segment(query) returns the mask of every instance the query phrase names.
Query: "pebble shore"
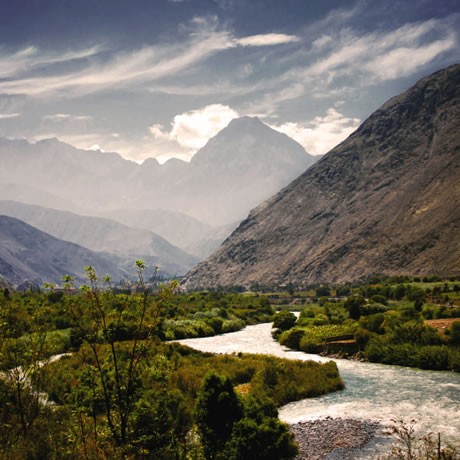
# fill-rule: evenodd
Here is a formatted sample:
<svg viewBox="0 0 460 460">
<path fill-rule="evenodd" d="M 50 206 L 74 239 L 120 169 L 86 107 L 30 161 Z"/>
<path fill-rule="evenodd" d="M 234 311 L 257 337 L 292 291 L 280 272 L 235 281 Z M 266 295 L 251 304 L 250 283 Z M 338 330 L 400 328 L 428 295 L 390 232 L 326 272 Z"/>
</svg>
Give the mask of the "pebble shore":
<svg viewBox="0 0 460 460">
<path fill-rule="evenodd" d="M 327 418 L 310 421 L 303 421 L 290 425 L 291 430 L 299 447 L 299 454 L 295 460 L 321 460 L 325 459 L 330 460 L 334 459 L 347 460 L 356 458 L 357 451 L 368 443 L 373 437 L 380 426 L 377 422 L 347 418 L 339 418 L 325 417 Z"/>
</svg>

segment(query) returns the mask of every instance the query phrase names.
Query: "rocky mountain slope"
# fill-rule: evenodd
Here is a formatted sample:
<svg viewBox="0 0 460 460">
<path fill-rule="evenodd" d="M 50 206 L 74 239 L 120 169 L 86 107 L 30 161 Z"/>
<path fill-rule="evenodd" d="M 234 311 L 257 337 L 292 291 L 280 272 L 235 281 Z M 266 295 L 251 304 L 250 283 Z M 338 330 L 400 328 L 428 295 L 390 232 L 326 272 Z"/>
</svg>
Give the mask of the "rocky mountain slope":
<svg viewBox="0 0 460 460">
<path fill-rule="evenodd" d="M 40 285 L 44 282 L 61 283 L 61 277 L 66 274 L 75 276 L 78 281 L 83 281 L 82 274 L 84 266 L 93 265 L 99 274 L 110 274 L 115 281 L 129 276 L 129 272 L 118 269 L 119 261 L 117 257 L 91 251 L 81 246 L 58 239 L 31 226 L 22 221 L 8 216 L 0 215 L 0 277 L 13 284 L 18 284 L 28 280 Z M 135 273 L 132 268 L 131 274 Z"/>
<path fill-rule="evenodd" d="M 249 216 L 212 256 L 200 264 L 187 275 L 184 285 L 188 287 L 226 285 L 278 285 L 291 282 L 298 284 L 356 281 L 374 274 L 441 274 L 460 274 L 460 65 L 455 65 L 422 79 L 406 92 L 390 100 L 366 120 L 359 129 L 283 190 L 251 212 Z"/>
<path fill-rule="evenodd" d="M 171 244 L 163 238 L 147 230 L 132 228 L 109 219 L 78 215 L 73 213 L 10 201 L 0 201 L 0 213 L 12 217 L 19 219 L 57 238 L 83 246 L 94 251 L 102 251 L 114 254 L 127 261 L 128 265 L 137 259 L 144 259 L 148 265 L 159 265 L 163 273 L 171 275 L 182 275 L 196 263 L 197 259 Z"/>
</svg>

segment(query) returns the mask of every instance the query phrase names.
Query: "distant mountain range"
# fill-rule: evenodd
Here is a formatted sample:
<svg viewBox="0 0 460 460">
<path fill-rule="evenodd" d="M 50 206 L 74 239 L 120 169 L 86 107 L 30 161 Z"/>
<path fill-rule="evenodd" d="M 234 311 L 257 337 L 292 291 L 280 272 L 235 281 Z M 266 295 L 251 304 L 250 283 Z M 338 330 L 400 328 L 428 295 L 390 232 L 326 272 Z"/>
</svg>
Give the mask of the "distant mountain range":
<svg viewBox="0 0 460 460">
<path fill-rule="evenodd" d="M 171 276 L 184 273 L 196 263 L 197 259 L 171 244 L 163 238 L 147 230 L 129 227 L 109 219 L 77 215 L 73 213 L 10 201 L 0 201 L 0 214 L 6 215 L 17 218 L 57 238 L 80 245 L 94 251 L 102 251 L 119 256 L 122 260 L 133 261 L 137 259 L 143 259 L 150 265 L 159 265 L 162 271 Z"/>
<path fill-rule="evenodd" d="M 0 273 L 7 282 L 17 285 L 27 280 L 39 286 L 44 282 L 49 282 L 58 284 L 62 283 L 61 277 L 68 274 L 74 276 L 77 282 L 83 281 L 83 266 L 92 265 L 100 275 L 109 274 L 116 280 L 125 279 L 134 273 L 134 269 L 127 271 L 119 269 L 120 259 L 115 256 L 91 251 L 81 246 L 58 239 L 31 226 L 22 221 L 8 216 L 0 215 Z"/>
<path fill-rule="evenodd" d="M 316 161 L 316 157 L 307 154 L 300 145 L 285 135 L 273 130 L 257 119 L 245 117 L 233 121 L 194 156 L 190 163 L 173 159 L 161 165 L 154 159 L 149 159 L 141 165 L 124 159 L 119 154 L 80 150 L 54 139 L 48 139 L 32 144 L 24 140 L 0 139 L 0 213 L 16 218 L 65 242 L 72 242 L 93 251 L 104 252 L 111 256 L 117 274 L 130 268 L 134 259 L 141 258 L 151 265 L 158 264 L 166 275 L 182 275 L 198 261 L 216 249 L 255 205 L 272 195 Z M 48 269 L 38 270 L 39 264 L 34 262 L 33 266 L 20 265 L 14 269 L 5 269 L 6 279 L 17 281 L 28 274 L 44 280 L 51 275 Z M 46 261 L 37 254 L 32 259 Z"/>
<path fill-rule="evenodd" d="M 377 274 L 445 275 L 460 274 L 460 65 L 455 65 L 423 79 L 403 94 L 393 98 L 374 113 L 348 138 L 280 192 L 253 210 L 248 217 L 215 253 L 188 273 L 184 282 L 185 287 L 200 287 L 261 284 L 266 285 L 325 283 L 340 283 L 359 280 Z"/>
<path fill-rule="evenodd" d="M 177 212 L 188 215 L 205 224 L 219 227 L 237 222 L 244 218 L 251 208 L 278 191 L 316 161 L 299 144 L 287 136 L 271 129 L 256 118 L 245 117 L 233 121 L 212 139 L 193 157 L 190 163 L 173 159 L 161 165 L 154 159 L 147 160 L 141 165 L 124 159 L 118 154 L 80 150 L 54 139 L 45 140 L 32 144 L 24 140 L 0 139 L 0 156 L 2 163 L 0 174 L 0 199 L 18 201 L 85 214 L 102 214 L 120 209 L 153 210 L 161 209 L 169 211 L 169 217 L 163 213 L 162 218 L 167 219 Z"/>
</svg>

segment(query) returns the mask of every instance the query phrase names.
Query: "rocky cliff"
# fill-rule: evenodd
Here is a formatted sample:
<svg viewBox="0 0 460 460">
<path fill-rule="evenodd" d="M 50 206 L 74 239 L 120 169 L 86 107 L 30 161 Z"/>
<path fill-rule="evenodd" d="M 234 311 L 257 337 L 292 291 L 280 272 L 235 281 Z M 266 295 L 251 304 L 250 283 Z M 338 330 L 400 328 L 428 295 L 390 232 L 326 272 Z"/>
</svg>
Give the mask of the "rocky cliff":
<svg viewBox="0 0 460 460">
<path fill-rule="evenodd" d="M 300 284 L 356 281 L 375 274 L 415 274 L 460 274 L 460 65 L 455 65 L 422 79 L 406 92 L 393 98 L 368 118 L 352 135 L 279 193 L 252 211 L 249 216 L 213 255 L 198 265 L 186 276 L 184 285 L 189 288 L 222 285 L 278 285 L 290 282 Z"/>
</svg>

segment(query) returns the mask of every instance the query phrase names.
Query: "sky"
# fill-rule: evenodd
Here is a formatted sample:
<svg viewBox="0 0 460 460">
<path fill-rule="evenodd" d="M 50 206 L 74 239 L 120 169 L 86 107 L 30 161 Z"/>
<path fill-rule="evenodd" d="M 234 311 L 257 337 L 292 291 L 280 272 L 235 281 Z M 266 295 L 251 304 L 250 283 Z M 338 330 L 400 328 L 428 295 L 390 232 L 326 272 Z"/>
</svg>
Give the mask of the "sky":
<svg viewBox="0 0 460 460">
<path fill-rule="evenodd" d="M 391 97 L 407 89 L 421 77 L 460 61 L 460 2 L 455 0 L 72 0 L 0 0 L 0 137 L 27 139 L 32 142 L 54 137 L 80 148 L 116 152 L 128 159 L 140 162 L 153 156 L 162 162 L 172 157 L 188 160 L 235 117 L 256 115 L 266 124 L 298 141 L 312 155 L 324 154 L 354 131 L 369 115 Z"/>
</svg>

